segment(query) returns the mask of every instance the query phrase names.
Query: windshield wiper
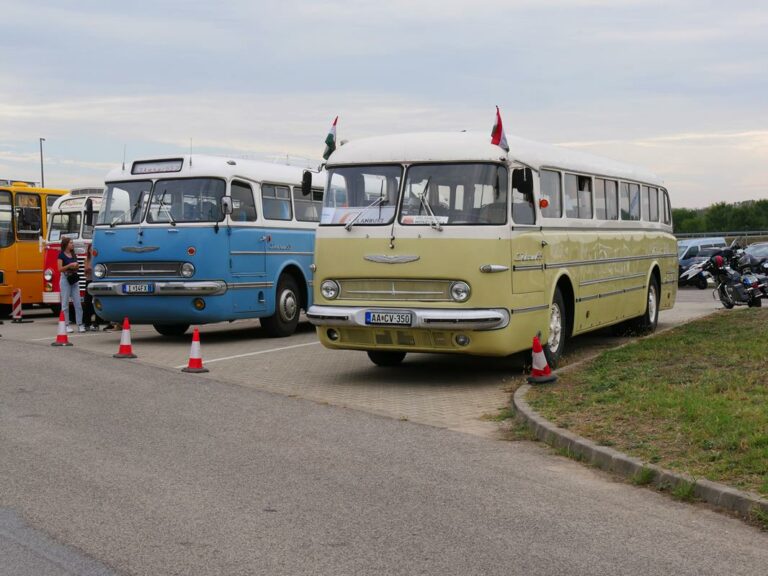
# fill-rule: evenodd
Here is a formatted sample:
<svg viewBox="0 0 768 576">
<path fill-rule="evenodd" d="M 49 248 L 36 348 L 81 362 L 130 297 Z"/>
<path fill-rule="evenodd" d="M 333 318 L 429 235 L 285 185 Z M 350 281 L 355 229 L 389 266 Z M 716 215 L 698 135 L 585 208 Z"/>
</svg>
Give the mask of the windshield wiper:
<svg viewBox="0 0 768 576">
<path fill-rule="evenodd" d="M 166 195 L 167 189 L 158 200 L 160 210 L 164 209 L 166 214 L 171 222 L 172 226 L 176 226 L 176 222 L 171 213 L 169 207 L 165 204 L 164 199 Z"/>
<path fill-rule="evenodd" d="M 124 212 L 119 215 L 113 218 L 111 222 L 110 223 L 110 227 L 114 227 L 118 222 L 124 219 L 126 213 Z"/>
<path fill-rule="evenodd" d="M 385 196 L 380 196 L 371 203 L 364 208 L 351 220 L 345 225 L 345 230 L 350 231 L 352 227 L 359 218 L 371 208 L 385 204 L 387 200 Z"/>
<path fill-rule="evenodd" d="M 426 197 L 428 190 L 428 186 L 430 182 L 430 179 L 428 179 L 421 194 L 419 195 L 419 199 L 422 205 L 429 216 L 431 220 L 430 227 L 439 231 L 443 230 L 442 226 L 432 210 L 430 205 Z"/>
</svg>

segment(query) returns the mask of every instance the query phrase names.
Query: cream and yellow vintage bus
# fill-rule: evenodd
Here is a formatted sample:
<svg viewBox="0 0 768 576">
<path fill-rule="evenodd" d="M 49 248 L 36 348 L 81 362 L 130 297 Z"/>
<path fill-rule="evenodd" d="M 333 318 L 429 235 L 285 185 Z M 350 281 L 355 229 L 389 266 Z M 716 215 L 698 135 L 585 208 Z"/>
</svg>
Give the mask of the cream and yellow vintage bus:
<svg viewBox="0 0 768 576">
<path fill-rule="evenodd" d="M 659 311 L 674 306 L 677 287 L 677 264 L 669 198 L 660 178 L 644 170 L 575 151 L 510 137 L 510 152 L 490 143 L 487 136 L 463 132 L 394 135 L 352 141 L 335 151 L 327 163 L 327 183 L 315 254 L 315 302 L 307 313 L 325 347 L 366 351 L 376 365 L 397 365 L 409 351 L 503 356 L 531 348 L 533 336 L 540 332 L 554 359 L 560 358 L 569 337 L 624 322 L 646 332 L 656 329 Z"/>
</svg>

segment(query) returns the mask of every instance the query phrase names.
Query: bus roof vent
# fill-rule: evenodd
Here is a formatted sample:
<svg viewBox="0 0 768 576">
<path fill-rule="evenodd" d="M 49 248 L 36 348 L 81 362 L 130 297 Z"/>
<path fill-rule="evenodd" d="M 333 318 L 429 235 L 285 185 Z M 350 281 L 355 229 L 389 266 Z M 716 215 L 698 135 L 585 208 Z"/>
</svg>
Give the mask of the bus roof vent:
<svg viewBox="0 0 768 576">
<path fill-rule="evenodd" d="M 103 192 L 103 188 L 80 188 L 76 189 L 71 189 L 70 192 L 73 196 L 78 196 L 101 195 Z"/>
</svg>

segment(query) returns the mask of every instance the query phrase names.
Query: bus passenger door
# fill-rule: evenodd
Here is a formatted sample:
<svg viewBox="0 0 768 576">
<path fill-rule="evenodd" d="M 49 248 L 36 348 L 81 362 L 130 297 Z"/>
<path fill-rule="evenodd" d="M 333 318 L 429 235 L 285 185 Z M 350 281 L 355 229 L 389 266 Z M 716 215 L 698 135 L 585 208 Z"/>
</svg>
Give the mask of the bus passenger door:
<svg viewBox="0 0 768 576">
<path fill-rule="evenodd" d="M 545 294 L 545 249 L 541 228 L 537 221 L 534 199 L 534 181 L 531 168 L 517 168 L 512 170 L 512 212 L 513 228 L 510 247 L 511 251 L 512 287 L 513 295 L 531 295 L 521 299 L 514 306 L 529 307 L 544 304 Z"/>
<path fill-rule="evenodd" d="M 267 237 L 265 232 L 257 223 L 258 217 L 252 188 L 248 183 L 233 181 L 231 187 L 232 205 L 231 224 L 229 228 L 229 262 L 231 277 L 229 283 L 232 294 L 232 300 L 235 313 L 257 312 L 266 309 L 266 299 L 267 291 L 265 266 Z"/>
<path fill-rule="evenodd" d="M 22 289 L 22 302 L 40 302 L 42 298 L 42 285 L 41 278 L 43 271 L 43 262 L 44 258 L 41 248 L 41 241 L 43 230 L 43 213 L 40 195 L 26 192 L 15 194 L 15 204 L 14 209 L 17 241 L 15 245 L 17 256 L 17 282 L 16 287 Z"/>
</svg>

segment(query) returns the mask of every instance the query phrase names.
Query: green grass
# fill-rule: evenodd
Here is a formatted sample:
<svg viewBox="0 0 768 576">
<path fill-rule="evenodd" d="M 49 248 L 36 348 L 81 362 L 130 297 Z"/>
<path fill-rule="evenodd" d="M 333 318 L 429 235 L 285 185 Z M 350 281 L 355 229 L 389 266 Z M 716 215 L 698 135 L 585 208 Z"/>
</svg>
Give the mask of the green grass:
<svg viewBox="0 0 768 576">
<path fill-rule="evenodd" d="M 634 485 L 643 486 L 651 484 L 654 481 L 656 474 L 653 470 L 645 467 L 643 467 L 640 471 L 633 476 L 631 480 Z"/>
<path fill-rule="evenodd" d="M 578 434 L 663 467 L 768 495 L 768 309 L 750 309 L 720 313 L 606 353 L 585 365 L 563 374 L 555 385 L 532 388 L 528 395 L 530 405 L 544 416 Z"/>
</svg>

